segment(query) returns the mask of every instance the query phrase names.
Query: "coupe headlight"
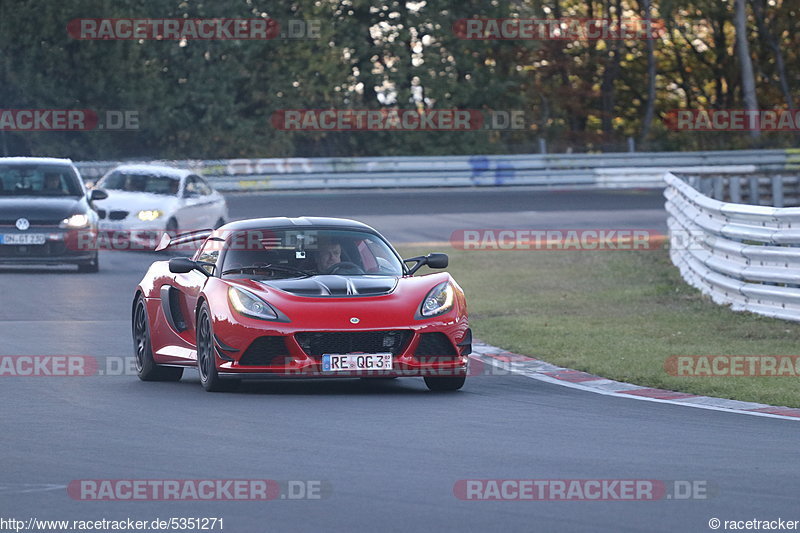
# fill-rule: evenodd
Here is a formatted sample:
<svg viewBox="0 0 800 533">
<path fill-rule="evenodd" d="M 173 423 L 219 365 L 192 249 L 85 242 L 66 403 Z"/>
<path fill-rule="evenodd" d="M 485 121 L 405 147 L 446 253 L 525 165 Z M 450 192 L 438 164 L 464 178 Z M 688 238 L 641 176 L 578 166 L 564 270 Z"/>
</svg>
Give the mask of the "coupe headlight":
<svg viewBox="0 0 800 533">
<path fill-rule="evenodd" d="M 228 298 L 231 305 L 237 312 L 248 317 L 266 320 L 278 320 L 278 314 L 269 304 L 250 292 L 234 287 L 229 287 L 228 292 Z"/>
<path fill-rule="evenodd" d="M 434 287 L 428 294 L 423 301 L 420 310 L 422 317 L 433 317 L 447 312 L 453 307 L 454 299 L 454 290 L 452 286 L 449 282 L 443 282 Z"/>
<path fill-rule="evenodd" d="M 64 228 L 75 229 L 87 227 L 89 224 L 89 219 L 87 215 L 83 214 L 75 214 L 61 221 L 58 227 Z"/>
<path fill-rule="evenodd" d="M 152 221 L 157 219 L 163 216 L 163 212 L 159 210 L 142 210 L 137 213 L 138 218 L 142 221 Z"/>
</svg>

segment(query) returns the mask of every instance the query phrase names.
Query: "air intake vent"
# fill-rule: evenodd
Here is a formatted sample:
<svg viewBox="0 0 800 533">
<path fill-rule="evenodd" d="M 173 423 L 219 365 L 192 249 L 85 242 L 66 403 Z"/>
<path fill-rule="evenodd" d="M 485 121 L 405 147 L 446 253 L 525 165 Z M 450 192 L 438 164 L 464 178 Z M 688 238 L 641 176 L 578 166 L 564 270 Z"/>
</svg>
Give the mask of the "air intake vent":
<svg viewBox="0 0 800 533">
<path fill-rule="evenodd" d="M 307 355 L 318 357 L 325 354 L 368 353 L 390 353 L 396 356 L 402 353 L 411 338 L 412 332 L 408 330 L 386 330 L 384 331 L 331 332 L 303 332 L 295 334 L 295 338 Z"/>
<path fill-rule="evenodd" d="M 283 358 L 289 355 L 283 336 L 263 336 L 254 340 L 239 360 L 239 364 L 243 366 L 264 366 L 276 363 L 275 358 Z"/>
<path fill-rule="evenodd" d="M 452 360 L 456 358 L 458 354 L 452 343 L 446 335 L 440 332 L 434 332 L 432 333 L 424 333 L 420 335 L 420 340 L 414 354 L 418 358 L 423 358 L 427 361 L 437 361 Z"/>
</svg>

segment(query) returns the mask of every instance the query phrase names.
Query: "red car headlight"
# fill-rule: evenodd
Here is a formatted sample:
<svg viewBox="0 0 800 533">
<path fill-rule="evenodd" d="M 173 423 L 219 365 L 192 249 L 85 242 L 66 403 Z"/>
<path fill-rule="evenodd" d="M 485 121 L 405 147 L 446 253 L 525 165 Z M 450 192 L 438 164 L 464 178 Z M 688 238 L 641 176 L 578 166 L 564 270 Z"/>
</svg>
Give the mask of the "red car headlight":
<svg viewBox="0 0 800 533">
<path fill-rule="evenodd" d="M 423 301 L 420 310 L 421 317 L 426 318 L 437 316 L 445 313 L 451 310 L 453 306 L 455 298 L 454 289 L 449 282 L 442 282 L 434 287 L 427 295 Z"/>
<path fill-rule="evenodd" d="M 228 292 L 228 297 L 231 307 L 237 312 L 245 316 L 265 320 L 270 320 L 275 321 L 280 319 L 275 309 L 266 302 L 248 291 L 235 287 L 229 287 Z"/>
</svg>

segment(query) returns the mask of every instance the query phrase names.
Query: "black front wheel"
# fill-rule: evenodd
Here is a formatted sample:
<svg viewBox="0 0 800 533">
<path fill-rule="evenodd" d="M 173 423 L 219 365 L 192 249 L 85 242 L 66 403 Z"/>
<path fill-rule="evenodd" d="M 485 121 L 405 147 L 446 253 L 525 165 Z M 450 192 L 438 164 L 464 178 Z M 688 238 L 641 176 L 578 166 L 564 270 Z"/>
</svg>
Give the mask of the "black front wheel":
<svg viewBox="0 0 800 533">
<path fill-rule="evenodd" d="M 424 379 L 426 386 L 432 391 L 455 391 L 461 389 L 465 383 L 466 376 L 452 377 L 435 377 L 425 376 Z"/>
<path fill-rule="evenodd" d="M 239 387 L 240 381 L 232 379 L 224 379 L 219 376 L 213 340 L 213 329 L 210 311 L 206 302 L 203 302 L 201 309 L 198 316 L 196 333 L 197 347 L 197 361 L 201 384 L 206 391 L 213 392 L 221 392 L 234 390 Z"/>
<path fill-rule="evenodd" d="M 93 259 L 82 263 L 78 263 L 78 273 L 95 273 L 99 272 L 99 258 L 96 254 Z"/>
<path fill-rule="evenodd" d="M 153 357 L 146 306 L 143 296 L 138 296 L 134 308 L 132 328 L 135 356 L 135 363 L 139 379 L 143 381 L 180 381 L 184 369 L 177 367 L 166 367 L 157 365 Z"/>
</svg>

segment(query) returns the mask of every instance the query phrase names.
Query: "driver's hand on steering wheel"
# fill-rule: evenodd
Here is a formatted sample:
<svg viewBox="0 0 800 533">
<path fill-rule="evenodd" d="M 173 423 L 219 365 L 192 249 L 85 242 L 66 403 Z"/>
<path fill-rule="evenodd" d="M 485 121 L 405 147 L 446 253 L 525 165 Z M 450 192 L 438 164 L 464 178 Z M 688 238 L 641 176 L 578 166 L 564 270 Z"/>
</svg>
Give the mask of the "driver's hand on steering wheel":
<svg viewBox="0 0 800 533">
<path fill-rule="evenodd" d="M 332 265 L 326 269 L 321 273 L 325 274 L 363 274 L 365 273 L 363 269 L 355 263 L 344 261 L 337 263 Z"/>
</svg>

